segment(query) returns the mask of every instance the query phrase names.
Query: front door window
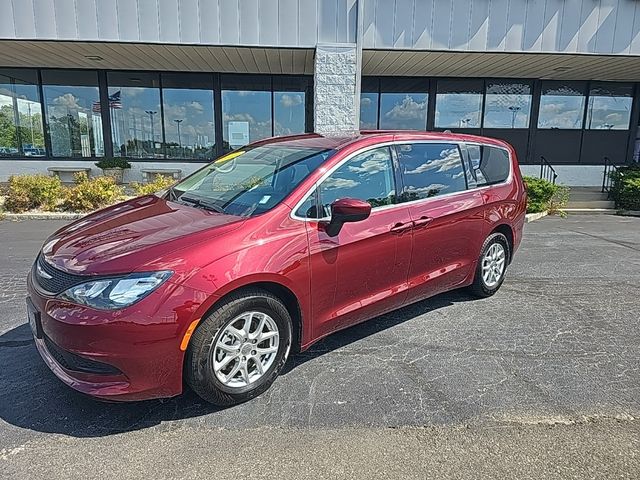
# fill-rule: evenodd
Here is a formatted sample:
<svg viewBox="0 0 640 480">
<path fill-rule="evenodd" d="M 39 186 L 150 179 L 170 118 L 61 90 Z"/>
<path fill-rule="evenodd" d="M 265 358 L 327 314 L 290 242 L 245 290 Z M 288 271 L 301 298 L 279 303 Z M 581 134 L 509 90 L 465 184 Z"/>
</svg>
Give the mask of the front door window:
<svg viewBox="0 0 640 480">
<path fill-rule="evenodd" d="M 330 206 L 336 200 L 343 198 L 352 198 L 367 201 L 373 208 L 394 203 L 395 199 L 395 189 L 392 158 L 388 147 L 382 147 L 363 152 L 344 163 L 325 180 L 321 184 L 319 190 L 320 201 L 322 206 L 323 217 L 330 217 L 331 211 Z"/>
</svg>

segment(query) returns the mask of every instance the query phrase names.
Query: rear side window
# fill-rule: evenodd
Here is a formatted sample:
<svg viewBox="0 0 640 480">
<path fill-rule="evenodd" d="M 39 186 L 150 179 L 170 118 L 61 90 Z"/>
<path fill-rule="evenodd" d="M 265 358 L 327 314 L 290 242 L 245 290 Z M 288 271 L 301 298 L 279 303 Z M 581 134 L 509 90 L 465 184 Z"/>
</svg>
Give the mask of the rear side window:
<svg viewBox="0 0 640 480">
<path fill-rule="evenodd" d="M 504 149 L 490 146 L 470 145 L 468 147 L 469 154 L 477 180 L 477 186 L 480 187 L 505 182 L 509 176 L 511 165 L 508 152 Z"/>
<path fill-rule="evenodd" d="M 404 184 L 404 190 L 402 194 L 402 201 L 412 201 L 466 190 L 466 179 L 458 146 L 453 144 L 417 143 L 415 144 L 404 144 L 398 145 L 399 158 Z"/>
</svg>

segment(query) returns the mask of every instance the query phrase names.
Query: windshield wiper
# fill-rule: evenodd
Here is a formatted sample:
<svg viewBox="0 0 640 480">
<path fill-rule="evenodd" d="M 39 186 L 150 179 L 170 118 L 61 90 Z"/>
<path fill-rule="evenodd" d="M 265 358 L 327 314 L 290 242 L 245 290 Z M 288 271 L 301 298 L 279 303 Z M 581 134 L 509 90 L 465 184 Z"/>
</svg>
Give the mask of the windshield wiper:
<svg viewBox="0 0 640 480">
<path fill-rule="evenodd" d="M 186 202 L 195 206 L 219 213 L 225 214 L 226 213 L 224 209 L 213 202 L 209 202 L 205 200 L 188 196 L 183 195 L 178 198 L 178 201 Z"/>
<path fill-rule="evenodd" d="M 177 196 L 176 192 L 175 187 L 172 186 L 168 188 L 168 199 L 171 201 L 175 201 L 177 200 Z"/>
</svg>

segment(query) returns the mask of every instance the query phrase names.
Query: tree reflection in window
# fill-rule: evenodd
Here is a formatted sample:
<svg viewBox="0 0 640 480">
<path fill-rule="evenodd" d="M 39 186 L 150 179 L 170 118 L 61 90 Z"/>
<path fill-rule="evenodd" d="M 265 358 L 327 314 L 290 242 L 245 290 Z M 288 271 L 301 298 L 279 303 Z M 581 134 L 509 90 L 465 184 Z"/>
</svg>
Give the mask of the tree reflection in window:
<svg viewBox="0 0 640 480">
<path fill-rule="evenodd" d="M 330 217 L 331 212 L 330 207 L 334 201 L 343 198 L 352 198 L 366 201 L 374 207 L 392 204 L 395 200 L 395 188 L 391 155 L 388 147 L 380 147 L 357 155 L 342 165 L 325 180 L 320 186 L 320 199 L 324 212 L 324 217 Z"/>
<path fill-rule="evenodd" d="M 37 85 L 37 76 L 35 70 L 0 70 L 0 157 L 21 155 L 30 156 L 45 156 L 44 137 L 42 122 L 42 114 Z"/>
</svg>

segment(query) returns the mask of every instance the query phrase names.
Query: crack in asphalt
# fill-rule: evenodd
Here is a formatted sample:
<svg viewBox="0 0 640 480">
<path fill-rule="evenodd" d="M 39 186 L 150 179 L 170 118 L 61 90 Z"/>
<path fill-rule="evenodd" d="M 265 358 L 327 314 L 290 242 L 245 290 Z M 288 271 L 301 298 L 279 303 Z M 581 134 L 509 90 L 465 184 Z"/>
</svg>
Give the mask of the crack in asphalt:
<svg viewBox="0 0 640 480">
<path fill-rule="evenodd" d="M 605 237 L 576 230 L 566 228 L 562 228 L 561 230 L 570 231 L 570 232 L 579 234 L 600 240 L 630 249 L 636 251 L 640 252 L 640 248 L 636 247 L 625 242 L 618 241 L 609 239 Z"/>
</svg>

